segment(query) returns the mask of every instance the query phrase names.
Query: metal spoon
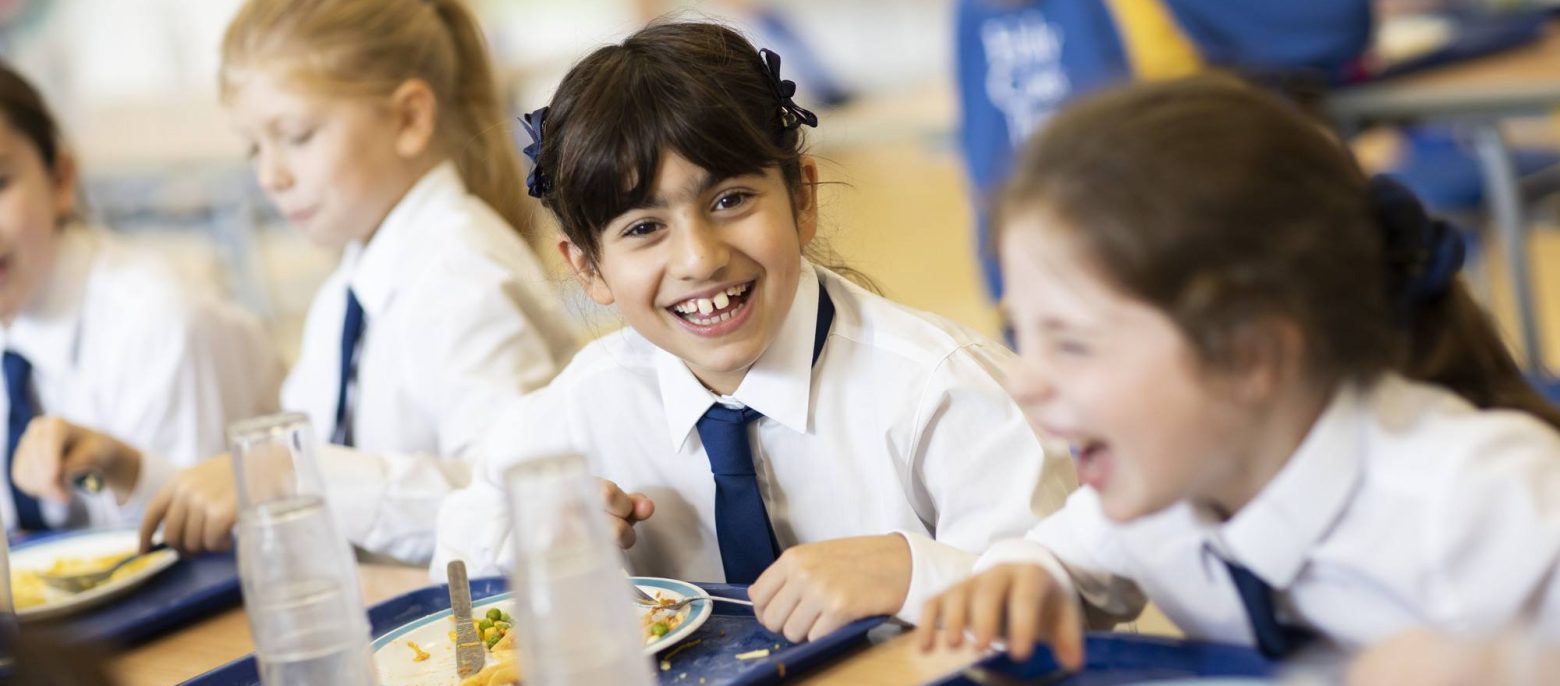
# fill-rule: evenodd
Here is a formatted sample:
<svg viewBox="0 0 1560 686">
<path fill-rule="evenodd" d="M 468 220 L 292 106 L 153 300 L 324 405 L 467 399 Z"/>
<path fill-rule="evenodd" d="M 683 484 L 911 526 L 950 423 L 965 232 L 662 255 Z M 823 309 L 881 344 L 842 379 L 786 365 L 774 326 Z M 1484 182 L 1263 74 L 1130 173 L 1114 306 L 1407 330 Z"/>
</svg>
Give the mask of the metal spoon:
<svg viewBox="0 0 1560 686">
<path fill-rule="evenodd" d="M 133 562 L 146 557 L 167 548 L 166 543 L 158 543 L 145 553 L 133 554 L 122 559 L 113 565 L 103 570 L 73 574 L 50 574 L 44 571 L 38 574 L 41 581 L 52 587 L 69 592 L 78 593 L 98 585 L 110 578 L 115 572 Z"/>
<path fill-rule="evenodd" d="M 645 607 L 657 610 L 679 610 L 683 607 L 693 602 L 705 600 L 732 603 L 752 607 L 753 603 L 749 601 L 712 595 L 707 597 L 695 596 L 690 596 L 671 603 L 663 604 L 659 601 L 648 597 L 635 599 L 638 604 Z"/>
</svg>

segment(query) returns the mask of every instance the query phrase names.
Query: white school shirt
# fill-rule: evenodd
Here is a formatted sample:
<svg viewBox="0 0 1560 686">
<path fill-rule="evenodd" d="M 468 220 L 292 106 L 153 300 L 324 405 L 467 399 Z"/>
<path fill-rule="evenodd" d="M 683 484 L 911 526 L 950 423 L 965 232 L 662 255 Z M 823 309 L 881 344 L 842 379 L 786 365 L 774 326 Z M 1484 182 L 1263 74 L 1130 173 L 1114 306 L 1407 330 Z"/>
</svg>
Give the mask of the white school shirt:
<svg viewBox="0 0 1560 686">
<path fill-rule="evenodd" d="M 138 522 L 147 501 L 177 470 L 224 451 L 226 424 L 273 410 L 281 368 L 258 321 L 250 314 L 179 278 L 172 268 L 150 254 L 121 244 L 105 231 L 69 225 L 59 237 L 56 262 L 39 295 L 0 334 L 0 347 L 23 355 L 32 365 L 32 387 L 39 416 L 53 415 L 113 436 L 143 453 L 138 483 L 123 506 L 106 490 L 94 497 L 78 493 L 69 505 L 40 499 L 43 518 L 52 528 L 129 525 Z M 15 528 L 16 514 L 9 487 L 0 487 L 0 508 L 8 530 Z M 9 397 L 0 392 L 0 418 L 9 411 Z M 3 478 L 8 483 L 11 469 L 7 462 Z"/>
<path fill-rule="evenodd" d="M 1223 524 L 1186 503 L 1124 525 L 1105 518 L 1096 491 L 1085 486 L 1064 507 L 1021 540 L 1001 542 L 980 559 L 979 569 L 1010 561 L 1035 561 L 1066 577 L 1093 610 L 1120 620 L 1135 617 L 1147 597 L 1191 638 L 1255 645 L 1240 598 L 1220 557 L 1243 565 L 1276 590 L 1283 622 L 1317 630 L 1336 649 L 1351 651 L 1417 625 L 1454 633 L 1488 633 L 1519 622 L 1536 621 L 1548 638 L 1560 636 L 1560 434 L 1524 412 L 1478 410 L 1448 390 L 1389 374 L 1368 388 L 1350 384 L 1339 391 L 1290 460 L 1256 498 Z"/>
<path fill-rule="evenodd" d="M 471 449 L 505 399 L 545 385 L 577 349 L 577 336 L 544 269 L 516 231 L 480 199 L 468 193 L 453 162 L 443 162 L 420 179 L 394 207 L 366 245 L 348 245 L 339 266 L 320 288 L 307 315 L 298 360 L 287 378 L 282 395 L 283 407 L 308 413 L 321 446 L 320 457 L 335 518 L 349 540 L 366 551 L 421 565 L 430 558 L 437 505 L 448 492 L 469 482 Z M 353 449 L 327 444 L 335 426 L 342 326 L 349 286 L 366 314 L 352 393 Z"/>
<path fill-rule="evenodd" d="M 637 542 L 626 554 L 635 572 L 699 581 L 724 579 L 714 514 L 715 484 L 695 423 L 716 401 L 750 406 L 764 415 L 749 427 L 759 488 L 780 547 L 844 537 L 899 532 L 908 540 L 914 569 L 905 608 L 916 613 L 925 599 L 969 572 L 977 554 L 993 541 L 1023 531 L 1061 505 L 1076 480 L 1065 451 L 1049 461 L 1041 442 L 999 381 L 1001 370 L 1014 360 L 1010 351 L 950 322 L 896 305 L 804 260 L 794 302 L 774 341 L 750 370 L 733 396 L 718 399 L 676 358 L 627 328 L 588 345 L 553 384 L 505 409 L 484 445 L 480 478 L 447 501 L 440 514 L 439 550 L 431 571 L 439 579 L 448 560 L 464 559 L 472 575 L 500 573 L 512 563 L 510 525 L 500 485 L 506 468 L 530 457 L 568 452 L 584 454 L 594 474 L 654 499 L 654 516 L 636 525 Z M 821 277 L 836 309 L 819 362 L 812 362 Z"/>
</svg>

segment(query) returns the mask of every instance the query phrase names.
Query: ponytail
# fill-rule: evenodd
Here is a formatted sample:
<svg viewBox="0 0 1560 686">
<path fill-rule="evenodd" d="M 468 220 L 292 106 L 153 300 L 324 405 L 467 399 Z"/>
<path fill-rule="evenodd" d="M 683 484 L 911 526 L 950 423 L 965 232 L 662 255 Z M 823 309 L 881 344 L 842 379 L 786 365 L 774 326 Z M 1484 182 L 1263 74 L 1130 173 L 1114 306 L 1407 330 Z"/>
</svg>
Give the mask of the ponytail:
<svg viewBox="0 0 1560 686">
<path fill-rule="evenodd" d="M 1372 178 L 1368 191 L 1371 206 L 1382 231 L 1388 293 L 1397 324 L 1406 339 L 1406 356 L 1399 368 L 1405 376 L 1447 387 L 1480 408 L 1505 408 L 1528 412 L 1560 430 L 1560 410 L 1529 385 L 1486 312 L 1474 301 L 1464 284 L 1456 278 L 1465 257 L 1462 239 L 1450 223 L 1429 217 L 1413 193 L 1388 177 Z"/>
<path fill-rule="evenodd" d="M 514 138 L 501 99 L 485 40 L 470 10 L 462 0 L 429 0 L 450 35 L 456 58 L 456 77 L 451 100 L 449 150 L 470 192 L 483 200 L 536 247 L 542 242 L 532 226 L 530 207 L 522 191 L 524 184 Z"/>
</svg>

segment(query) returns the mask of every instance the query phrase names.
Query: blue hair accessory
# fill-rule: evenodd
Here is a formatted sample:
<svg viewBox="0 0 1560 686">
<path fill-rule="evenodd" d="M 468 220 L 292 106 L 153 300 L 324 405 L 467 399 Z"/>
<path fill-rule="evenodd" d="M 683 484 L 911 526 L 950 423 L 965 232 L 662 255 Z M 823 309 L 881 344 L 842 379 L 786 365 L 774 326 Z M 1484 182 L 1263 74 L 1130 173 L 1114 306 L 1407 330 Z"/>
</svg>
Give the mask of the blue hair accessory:
<svg viewBox="0 0 1560 686">
<path fill-rule="evenodd" d="M 1406 316 L 1418 306 L 1439 300 L 1449 291 L 1464 262 L 1466 249 L 1461 235 L 1450 222 L 1430 217 L 1413 191 L 1390 177 L 1379 175 L 1370 180 L 1369 197 L 1372 209 L 1385 234 L 1387 252 L 1402 264 L 1403 272 L 1393 295 L 1401 312 Z"/>
<path fill-rule="evenodd" d="M 782 128 L 788 130 L 793 129 L 803 124 L 816 129 L 819 119 L 814 113 L 797 105 L 794 100 L 797 88 L 793 81 L 782 79 L 780 75 L 781 57 L 771 50 L 761 49 L 760 54 L 765 63 L 770 82 L 780 104 Z"/>
<path fill-rule="evenodd" d="M 545 106 L 535 111 L 521 116 L 521 123 L 532 139 L 532 143 L 523 148 L 522 152 L 531 162 L 531 169 L 526 179 L 526 183 L 529 195 L 535 198 L 542 198 L 553 189 L 552 179 L 543 169 L 540 158 L 541 156 L 544 126 L 549 107 Z"/>
</svg>

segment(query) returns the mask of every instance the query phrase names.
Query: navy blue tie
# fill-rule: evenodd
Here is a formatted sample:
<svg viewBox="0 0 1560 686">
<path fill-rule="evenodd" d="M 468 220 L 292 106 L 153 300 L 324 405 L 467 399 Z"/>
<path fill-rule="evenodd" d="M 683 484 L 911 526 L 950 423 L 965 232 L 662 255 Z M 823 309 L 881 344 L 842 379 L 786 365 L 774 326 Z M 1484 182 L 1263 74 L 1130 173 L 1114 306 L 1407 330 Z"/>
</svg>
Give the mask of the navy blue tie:
<svg viewBox="0 0 1560 686">
<path fill-rule="evenodd" d="M 37 500 L 18 489 L 10 479 L 11 467 L 21 436 L 38 412 L 31 391 L 31 364 L 23 356 L 11 351 L 5 351 L 3 355 L 3 368 L 9 405 L 8 418 L 8 433 L 5 474 L 17 515 L 19 528 L 25 530 L 43 530 L 49 528 L 44 520 Z"/>
<path fill-rule="evenodd" d="M 354 446 L 353 426 L 353 415 L 349 402 L 349 390 L 355 376 L 357 351 L 364 328 L 364 313 L 361 305 L 352 290 L 348 288 L 346 306 L 341 335 L 339 381 L 334 430 L 331 439 L 332 443 L 345 446 Z"/>
<path fill-rule="evenodd" d="M 1262 654 L 1272 659 L 1280 659 L 1291 655 L 1314 638 L 1314 633 L 1305 629 L 1281 624 L 1277 619 L 1273 588 L 1245 567 L 1229 561 L 1223 561 L 1238 592 L 1257 642 L 1257 647 Z"/>
<path fill-rule="evenodd" d="M 715 403 L 695 425 L 710 462 L 716 488 L 715 515 L 718 540 L 726 582 L 734 584 L 751 584 L 781 553 L 758 486 L 747 425 L 763 415 L 752 408 L 733 409 Z M 834 305 L 820 282 L 818 312 L 812 360 L 815 365 L 821 353 L 834 316 Z"/>
</svg>

